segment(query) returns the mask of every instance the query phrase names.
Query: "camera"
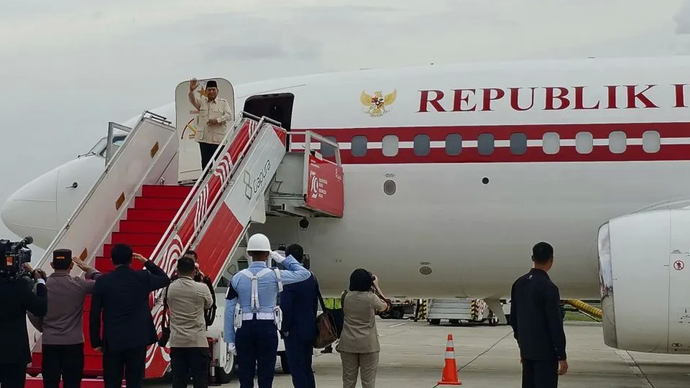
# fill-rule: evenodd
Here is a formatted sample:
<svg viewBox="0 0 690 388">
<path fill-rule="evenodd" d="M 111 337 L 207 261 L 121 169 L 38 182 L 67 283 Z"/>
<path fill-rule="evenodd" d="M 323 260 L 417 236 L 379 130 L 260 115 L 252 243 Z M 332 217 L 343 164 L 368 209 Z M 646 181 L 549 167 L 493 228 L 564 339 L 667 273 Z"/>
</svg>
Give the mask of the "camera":
<svg viewBox="0 0 690 388">
<path fill-rule="evenodd" d="M 17 278 L 18 277 L 30 277 L 33 275 L 24 269 L 23 264 L 31 262 L 32 253 L 31 249 L 26 246 L 33 243 L 33 238 L 29 236 L 21 240 L 22 241 L 15 242 L 5 239 L 0 239 L 0 275 L 7 277 Z"/>
</svg>

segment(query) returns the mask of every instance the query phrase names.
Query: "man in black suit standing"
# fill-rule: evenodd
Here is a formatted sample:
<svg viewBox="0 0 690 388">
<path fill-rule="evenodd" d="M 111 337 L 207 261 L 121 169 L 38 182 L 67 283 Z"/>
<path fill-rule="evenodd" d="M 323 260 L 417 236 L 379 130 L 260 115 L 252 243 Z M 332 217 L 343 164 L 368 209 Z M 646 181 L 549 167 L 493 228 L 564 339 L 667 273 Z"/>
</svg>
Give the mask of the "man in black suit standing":
<svg viewBox="0 0 690 388">
<path fill-rule="evenodd" d="M 281 331 L 283 336 L 288 364 L 294 388 L 316 388 L 312 365 L 313 345 L 317 336 L 316 317 L 318 306 L 316 279 L 313 274 L 307 280 L 289 285 L 284 285 L 281 295 L 280 305 L 283 315 Z M 285 252 L 286 257 L 292 255 L 301 265 L 304 259 L 303 248 L 297 244 L 288 246 Z"/>
<path fill-rule="evenodd" d="M 521 277 L 513 284 L 511 292 L 511 316 L 510 323 L 519 346 L 522 366 L 522 388 L 556 388 L 558 384 L 558 375 L 566 374 L 568 367 L 566 353 L 566 338 L 563 326 L 563 316 L 561 315 L 560 298 L 558 287 L 553 283 L 547 273 L 553 265 L 553 247 L 545 242 L 539 242 L 533 248 L 532 259 L 534 263 L 533 269 Z"/>
<path fill-rule="evenodd" d="M 90 337 L 92 346 L 98 351 L 103 353 L 104 382 L 106 388 L 120 388 L 124 369 L 127 388 L 141 387 L 144 379 L 146 350 L 147 346 L 156 342 L 158 338 L 149 306 L 149 293 L 163 288 L 170 284 L 170 279 L 163 270 L 139 254 L 134 254 L 129 246 L 122 244 L 112 247 L 111 256 L 115 270 L 98 278 L 94 286 L 90 316 Z M 146 270 L 136 271 L 130 267 L 133 257 L 143 263 Z M 103 316 L 103 336 L 101 339 L 101 311 Z"/>
<path fill-rule="evenodd" d="M 18 264 L 11 261 L 19 258 L 6 257 L 5 250 L 0 248 L 0 298 L 0 387 L 23 387 L 25 383 L 27 364 L 31 362 L 31 350 L 29 346 L 27 327 L 27 311 L 38 317 L 44 316 L 47 311 L 47 290 L 45 284 L 46 274 L 39 268 L 32 273 L 36 283 L 36 294 L 31 291 L 31 280 L 23 277 L 17 272 Z M 31 270 L 27 263 L 26 268 Z"/>
</svg>

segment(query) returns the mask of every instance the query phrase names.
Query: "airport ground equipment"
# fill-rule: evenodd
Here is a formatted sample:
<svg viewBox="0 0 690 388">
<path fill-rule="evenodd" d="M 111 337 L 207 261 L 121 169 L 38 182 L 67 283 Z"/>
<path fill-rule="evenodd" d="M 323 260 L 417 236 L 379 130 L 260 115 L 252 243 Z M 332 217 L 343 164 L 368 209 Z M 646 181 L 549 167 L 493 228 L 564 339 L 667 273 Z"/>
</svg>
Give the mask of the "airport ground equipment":
<svg viewBox="0 0 690 388">
<path fill-rule="evenodd" d="M 496 325 L 498 320 L 482 299 L 456 298 L 454 299 L 431 299 L 428 303 L 428 313 L 426 318 L 429 323 L 433 325 L 439 325 L 442 320 L 447 320 L 452 324 L 457 324 L 463 321 L 474 323 L 488 322 L 492 326 Z"/>
<path fill-rule="evenodd" d="M 415 313 L 415 305 L 416 301 L 409 299 L 402 300 L 398 299 L 389 300 L 391 304 L 391 308 L 389 311 L 379 314 L 380 317 L 384 319 L 403 319 L 406 315 L 410 315 Z"/>
<path fill-rule="evenodd" d="M 427 320 L 428 304 L 429 300 L 427 299 L 417 299 L 416 302 L 414 321 L 417 322 L 420 320 Z"/>
<path fill-rule="evenodd" d="M 563 301 L 564 303 L 572 306 L 579 311 L 592 318 L 601 320 L 603 315 L 602 310 L 584 302 L 580 300 L 574 299 L 568 299 Z"/>
<path fill-rule="evenodd" d="M 290 132 L 271 119 L 239 111 L 236 121 L 228 125 L 227 134 L 212 159 L 193 186 L 178 184 L 179 142 L 176 129 L 167 118 L 146 111 L 108 161 L 105 170 L 60 231 L 36 267 L 51 273 L 50 263 L 51 253 L 55 248 L 69 248 L 82 260 L 104 273 L 114 270 L 109 254 L 114 244 L 127 243 L 136 252 L 150 258 L 169 275 L 174 271 L 177 259 L 189 248 L 198 252 L 200 268 L 218 285 L 231 258 L 240 254 L 239 249 L 251 222 L 266 223 L 267 209 L 271 209 L 273 215 L 283 216 L 343 218 L 343 195 L 344 181 L 338 145 L 311 132 Z M 211 378 L 217 383 L 228 382 L 234 367 L 234 357 L 223 340 L 221 296 L 215 321 L 208 331 L 212 359 Z M 89 341 L 89 313 L 91 301 L 87 298 L 84 308 L 85 358 L 84 377 L 89 379 L 103 377 L 102 355 L 93 350 Z M 149 347 L 146 356 L 146 378 L 161 378 L 169 371 L 169 349 L 155 344 Z M 33 329 L 29 334 L 32 350 L 32 361 L 27 368 L 30 375 L 37 376 L 41 369 L 41 335 Z M 149 304 L 159 336 L 161 329 L 163 289 L 150 294 Z M 332 160 L 311 149 L 311 138 L 331 145 L 335 150 Z M 307 138 L 304 149 L 298 152 L 286 152 L 292 134 Z M 283 186 L 279 197 L 269 188 L 277 175 L 281 175 L 292 184 Z M 143 266 L 136 261 L 132 266 L 138 270 Z"/>
</svg>

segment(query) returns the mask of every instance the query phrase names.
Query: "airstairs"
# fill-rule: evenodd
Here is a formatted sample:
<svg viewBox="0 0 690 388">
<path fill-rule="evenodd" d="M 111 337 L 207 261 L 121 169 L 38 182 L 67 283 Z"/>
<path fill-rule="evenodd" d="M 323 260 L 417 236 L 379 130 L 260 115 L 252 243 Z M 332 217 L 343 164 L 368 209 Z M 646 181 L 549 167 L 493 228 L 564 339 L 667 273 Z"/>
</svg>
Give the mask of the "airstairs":
<svg viewBox="0 0 690 388">
<path fill-rule="evenodd" d="M 174 271 L 177 259 L 189 248 L 197 251 L 201 268 L 217 285 L 229 260 L 236 255 L 250 222 L 256 221 L 255 211 L 271 214 L 342 218 L 343 212 L 343 173 L 336 144 L 336 163 L 323 159 L 306 144 L 304 152 L 286 153 L 286 143 L 291 133 L 280 127 L 279 123 L 242 112 L 232 126 L 209 164 L 192 187 L 178 185 L 178 140 L 176 130 L 166 118 L 146 112 L 107 164 L 105 171 L 63 227 L 37 266 L 50 274 L 53 249 L 68 248 L 77 256 L 103 273 L 113 271 L 109 253 L 116 243 L 130 244 L 134 251 L 150 258 L 169 275 Z M 84 305 L 85 376 L 91 378 L 102 376 L 102 355 L 92 349 L 89 336 L 90 297 Z M 146 359 L 146 379 L 163 377 L 169 366 L 169 349 L 154 344 L 148 348 Z M 41 371 L 41 341 L 39 332 L 30 330 L 29 338 L 32 345 L 32 360 L 27 372 L 34 377 Z M 161 330 L 163 289 L 151 293 L 149 303 L 159 335 Z M 285 184 L 275 198 L 269 190 L 278 175 Z M 135 261 L 132 266 L 138 270 L 143 266 Z M 315 134 L 303 132 L 299 135 L 321 137 Z"/>
</svg>

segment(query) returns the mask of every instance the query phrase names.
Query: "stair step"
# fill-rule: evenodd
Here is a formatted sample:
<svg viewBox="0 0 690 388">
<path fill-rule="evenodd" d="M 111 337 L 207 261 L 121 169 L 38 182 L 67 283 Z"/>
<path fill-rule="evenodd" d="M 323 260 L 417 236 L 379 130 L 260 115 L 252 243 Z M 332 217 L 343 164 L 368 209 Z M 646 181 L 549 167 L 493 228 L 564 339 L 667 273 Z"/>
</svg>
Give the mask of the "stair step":
<svg viewBox="0 0 690 388">
<path fill-rule="evenodd" d="M 155 247 L 158 243 L 162 236 L 162 233 L 132 233 L 116 232 L 112 234 L 111 244 L 126 244 L 132 246 L 139 246 L 146 245 Z"/>
<path fill-rule="evenodd" d="M 184 199 L 188 196 L 191 191 L 191 187 L 186 186 L 172 185 L 146 185 L 142 187 L 142 193 L 141 197 L 156 198 L 179 198 Z"/>
<path fill-rule="evenodd" d="M 179 210 L 179 206 L 177 209 L 167 209 L 169 210 L 161 209 L 140 209 L 134 208 L 128 209 L 127 214 L 127 220 L 136 221 L 160 221 L 171 222 Z"/>
<path fill-rule="evenodd" d="M 167 229 L 170 224 L 169 222 L 161 221 L 150 221 L 128 220 L 122 220 L 119 224 L 119 231 L 122 233 L 158 233 L 162 235 Z"/>
<path fill-rule="evenodd" d="M 105 274 L 110 272 L 114 270 L 115 266 L 112 262 L 111 258 L 108 258 L 100 256 L 95 258 L 95 268 L 99 271 Z M 134 270 L 138 270 L 143 268 L 143 264 L 136 260 L 133 260 L 131 266 Z"/>
<path fill-rule="evenodd" d="M 162 198 L 136 197 L 134 203 L 134 207 L 139 209 L 160 210 L 179 210 L 184 201 L 184 198 Z"/>
<path fill-rule="evenodd" d="M 142 255 L 150 259 L 151 254 L 152 254 L 155 247 L 154 245 L 130 245 L 133 251 Z M 111 251 L 115 244 L 105 244 L 103 250 L 102 256 L 109 259 L 111 256 Z"/>
</svg>

